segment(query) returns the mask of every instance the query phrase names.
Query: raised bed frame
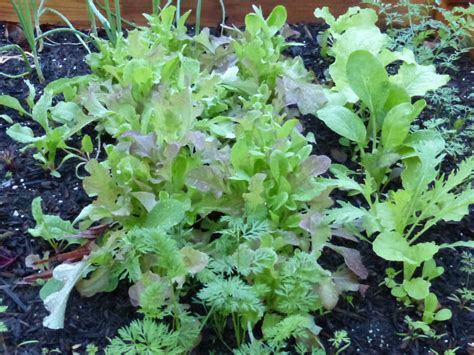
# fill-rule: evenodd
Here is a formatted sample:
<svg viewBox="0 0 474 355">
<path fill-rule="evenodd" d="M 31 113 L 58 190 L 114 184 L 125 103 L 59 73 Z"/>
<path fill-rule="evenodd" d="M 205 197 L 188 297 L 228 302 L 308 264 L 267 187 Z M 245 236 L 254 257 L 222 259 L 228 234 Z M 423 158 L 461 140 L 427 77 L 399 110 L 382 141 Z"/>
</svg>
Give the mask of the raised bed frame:
<svg viewBox="0 0 474 355">
<path fill-rule="evenodd" d="M 329 6 L 333 14 L 338 15 L 345 13 L 348 7 L 360 5 L 360 0 L 222 0 L 225 5 L 227 24 L 242 25 L 245 14 L 251 12 L 253 4 L 262 7 L 264 13 L 268 13 L 274 6 L 281 4 L 288 9 L 288 23 L 305 23 L 316 22 L 313 13 L 316 7 Z M 48 0 L 46 3 L 48 7 L 54 8 L 62 13 L 76 26 L 80 28 L 86 28 L 90 26 L 85 3 L 86 0 Z M 121 13 L 124 18 L 139 24 L 144 24 L 145 20 L 142 14 L 151 12 L 151 0 L 121 0 Z M 201 23 L 205 26 L 216 26 L 223 20 L 220 0 L 202 0 L 202 8 Z M 0 21 L 17 22 L 17 19 L 9 0 L 0 0 Z M 182 1 L 182 12 L 193 10 L 189 22 L 194 24 L 195 16 L 196 0 Z M 47 13 L 41 19 L 42 24 L 62 24 L 61 20 L 53 14 Z M 470 0 L 444 0 L 444 6 L 468 4 Z M 415 2 L 425 2 L 428 0 L 411 0 Z M 387 0 L 394 3 L 394 0 Z"/>
</svg>

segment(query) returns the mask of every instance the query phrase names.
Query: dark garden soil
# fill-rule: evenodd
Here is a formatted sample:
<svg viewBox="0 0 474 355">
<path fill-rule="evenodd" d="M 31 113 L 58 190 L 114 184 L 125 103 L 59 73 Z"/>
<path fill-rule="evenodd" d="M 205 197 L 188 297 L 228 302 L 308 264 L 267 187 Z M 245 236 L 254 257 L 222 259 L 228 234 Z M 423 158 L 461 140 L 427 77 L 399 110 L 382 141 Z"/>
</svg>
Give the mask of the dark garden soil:
<svg viewBox="0 0 474 355">
<path fill-rule="evenodd" d="M 65 328 L 59 331 L 48 330 L 42 326 L 42 319 L 47 314 L 38 295 L 39 288 L 21 283 L 22 278 L 32 273 L 32 269 L 25 268 L 25 257 L 31 253 L 41 254 L 51 249 L 48 244 L 29 235 L 27 229 L 35 225 L 31 213 L 31 201 L 38 196 L 42 196 L 45 213 L 58 214 L 65 219 L 73 219 L 90 200 L 82 190 L 81 181 L 75 176 L 74 161 L 69 161 L 61 170 L 61 179 L 53 178 L 38 165 L 30 151 L 20 152 L 21 146 L 11 140 L 5 133 L 9 123 L 0 120 L 0 297 L 9 310 L 2 315 L 9 331 L 0 336 L 0 353 L 17 354 L 40 354 L 43 348 L 59 350 L 61 354 L 83 353 L 86 345 L 93 342 L 101 348 L 107 344 L 107 337 L 112 337 L 120 327 L 126 325 L 137 316 L 129 301 L 126 284 L 122 284 L 114 292 L 100 294 L 90 298 L 81 298 L 75 291 L 68 301 Z M 448 348 L 460 347 L 458 354 L 474 352 L 474 313 L 460 309 L 459 305 L 447 299 L 456 289 L 466 286 L 467 275 L 460 271 L 460 251 L 447 249 L 440 253 L 436 261 L 445 268 L 445 274 L 434 282 L 434 290 L 438 295 L 441 303 L 453 310 L 453 320 L 433 325 L 437 332 L 445 335 L 436 341 L 421 339 L 405 343 L 397 333 L 407 333 L 403 320 L 405 315 L 420 319 L 416 309 L 408 309 L 397 303 L 386 288 L 378 285 L 383 281 L 385 269 L 388 265 L 373 254 L 369 245 L 362 242 L 358 247 L 369 270 L 369 278 L 365 282 L 369 287 L 365 297 L 355 294 L 352 301 L 341 299 L 337 307 L 330 313 L 317 317 L 317 324 L 323 328 L 321 338 L 329 352 L 331 348 L 328 340 L 336 330 L 347 330 L 352 342 L 345 354 L 429 354 L 431 348 L 441 353 Z M 84 62 L 85 51 L 81 46 L 66 44 L 74 41 L 74 37 L 61 35 L 54 40 L 63 44 L 56 46 L 46 46 L 40 57 L 47 82 L 63 77 L 85 74 L 89 70 Z M 297 40 L 306 46 L 292 48 L 288 54 L 302 56 L 307 67 L 315 71 L 317 79 L 324 82 L 324 72 L 328 64 L 319 54 L 316 38 L 321 26 L 294 26 L 302 34 Z M 315 149 L 319 154 L 326 154 L 339 163 L 352 164 L 347 160 L 350 152 L 338 145 L 338 138 L 314 117 L 304 117 L 303 123 L 307 131 L 315 132 L 318 144 Z M 474 225 L 472 214 L 461 223 L 440 225 L 425 237 L 441 242 L 450 242 L 462 239 L 473 239 Z M 454 74 L 451 84 L 458 86 L 464 101 L 472 105 L 471 91 L 474 80 L 471 63 L 467 57 L 460 61 L 460 70 Z M 27 96 L 27 88 L 22 79 L 13 80 L 0 78 L 0 95 L 7 94 L 22 100 Z M 216 337 L 210 331 L 204 333 L 202 343 L 194 353 L 207 354 L 212 350 L 219 354 L 228 353 L 219 341 L 213 342 Z M 0 71 L 14 73 L 20 68 L 18 60 L 11 60 L 0 66 Z M 341 261 L 325 254 L 323 260 L 331 269 Z M 0 113 L 9 113 L 14 120 L 23 121 L 15 112 L 1 108 Z M 41 94 L 42 86 L 32 74 L 30 80 Z M 0 24 L 0 46 L 5 45 L 4 26 Z M 35 122 L 27 122 L 34 131 L 39 131 Z M 9 265 L 1 266 L 8 259 L 15 259 Z M 455 165 L 448 163 L 447 170 Z"/>
</svg>

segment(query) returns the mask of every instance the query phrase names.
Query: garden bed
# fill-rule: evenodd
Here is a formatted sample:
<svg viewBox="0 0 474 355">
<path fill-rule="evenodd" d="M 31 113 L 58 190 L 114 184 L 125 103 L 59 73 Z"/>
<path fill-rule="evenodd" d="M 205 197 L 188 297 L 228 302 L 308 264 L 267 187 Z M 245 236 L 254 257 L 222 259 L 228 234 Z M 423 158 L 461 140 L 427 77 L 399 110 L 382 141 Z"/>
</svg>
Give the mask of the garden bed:
<svg viewBox="0 0 474 355">
<path fill-rule="evenodd" d="M 33 158 L 33 152 L 19 153 L 21 146 L 6 135 L 7 123 L 0 121 L 0 152 L 11 154 L 11 161 L 0 163 L 0 219 L 1 253 L 7 258 L 16 258 L 13 263 L 0 269 L 0 287 L 4 304 L 9 306 L 4 318 L 9 330 L 3 335 L 5 343 L 3 351 L 22 354 L 41 354 L 42 349 L 59 349 L 60 353 L 84 352 L 86 344 L 93 343 L 103 348 L 107 343 L 107 337 L 113 337 L 118 329 L 136 318 L 135 308 L 130 305 L 127 282 L 122 282 L 112 293 L 101 293 L 90 298 L 81 298 L 75 290 L 69 299 L 64 330 L 45 329 L 41 322 L 47 313 L 38 295 L 40 289 L 21 282 L 32 271 L 25 266 L 25 256 L 44 252 L 50 249 L 48 244 L 27 234 L 35 224 L 31 214 L 31 204 L 34 197 L 41 196 L 45 213 L 57 215 L 70 221 L 91 201 L 83 191 L 80 180 L 76 177 L 74 163 L 70 160 L 61 169 L 61 179 L 54 178 L 41 168 Z M 332 311 L 316 317 L 317 324 L 323 328 L 320 337 L 327 350 L 332 349 L 329 340 L 337 330 L 346 330 L 351 338 L 351 346 L 343 353 L 378 354 L 429 354 L 431 350 L 441 351 L 458 347 L 461 353 L 472 353 L 474 338 L 474 315 L 447 298 L 466 284 L 466 274 L 460 271 L 461 256 L 459 250 L 445 249 L 437 255 L 437 263 L 445 268 L 445 273 L 433 283 L 433 291 L 438 295 L 440 303 L 453 311 L 451 320 L 434 324 L 433 329 L 444 336 L 439 339 L 418 339 L 414 341 L 403 341 L 400 334 L 408 332 L 403 318 L 407 315 L 419 319 L 419 313 L 412 308 L 405 308 L 391 296 L 388 288 L 379 286 L 385 278 L 383 271 L 389 264 L 374 254 L 369 244 L 361 242 L 358 248 L 369 273 L 368 279 L 362 282 L 368 286 L 365 296 L 354 294 L 352 301 L 342 298 Z M 49 82 L 64 77 L 70 77 L 88 73 L 88 67 L 84 62 L 85 52 L 81 47 L 69 44 L 75 37 L 61 34 L 54 38 L 60 46 L 46 46 L 41 56 L 45 78 Z M 330 62 L 320 56 L 316 38 L 323 28 L 319 25 L 293 26 L 301 34 L 295 40 L 306 45 L 288 50 L 289 55 L 302 56 L 306 67 L 315 72 L 318 79 L 322 81 Z M 313 116 L 308 115 L 303 118 L 304 132 L 314 132 L 317 142 L 315 153 L 327 155 L 334 161 L 352 166 L 348 150 L 339 144 L 339 137 Z M 474 232 L 472 213 L 460 223 L 442 223 L 426 234 L 426 239 L 442 243 L 472 239 Z M 460 70 L 452 73 L 449 85 L 457 87 L 465 104 L 472 105 L 472 86 L 474 81 L 471 62 L 468 55 L 460 59 Z M 26 98 L 28 90 L 22 79 L 1 79 L 0 84 L 0 95 L 10 95 L 21 100 Z M 228 352 L 210 330 L 205 328 L 200 345 L 192 353 L 208 353 L 211 349 L 220 354 Z M 342 258 L 323 254 L 321 264 L 331 270 L 342 262 Z M 7 110 L 14 121 L 23 123 L 38 132 L 38 124 Z M 10 60 L 1 70 L 13 72 L 17 69 L 17 60 Z M 43 86 L 33 76 L 31 80 L 37 91 L 41 95 Z M 454 168 L 455 163 L 448 160 L 442 166 L 447 172 Z M 4 26 L 0 30 L 0 45 L 4 44 Z M 232 344 L 233 331 L 229 331 L 229 343 Z M 352 198 L 353 203 L 362 203 Z M 423 115 L 431 114 L 428 109 Z"/>
</svg>

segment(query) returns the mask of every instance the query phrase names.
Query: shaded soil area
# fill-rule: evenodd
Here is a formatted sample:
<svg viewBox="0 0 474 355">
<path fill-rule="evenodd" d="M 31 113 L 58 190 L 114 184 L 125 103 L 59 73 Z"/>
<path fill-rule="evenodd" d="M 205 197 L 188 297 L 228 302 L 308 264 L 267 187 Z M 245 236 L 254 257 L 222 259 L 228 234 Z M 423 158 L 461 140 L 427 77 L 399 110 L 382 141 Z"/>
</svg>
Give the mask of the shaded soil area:
<svg viewBox="0 0 474 355">
<path fill-rule="evenodd" d="M 14 142 L 5 134 L 9 124 L 0 119 L 0 256 L 16 258 L 13 263 L 0 269 L 0 297 L 9 308 L 2 316 L 9 330 L 0 340 L 0 352 L 15 354 L 41 354 L 42 349 L 58 349 L 60 353 L 69 354 L 73 352 L 84 353 L 85 346 L 90 342 L 103 347 L 119 328 L 130 323 L 138 315 L 130 304 L 126 284 L 121 284 L 114 292 L 100 294 L 90 298 L 81 298 L 75 291 L 69 299 L 64 330 L 54 331 L 42 327 L 42 320 L 47 313 L 38 294 L 39 288 L 23 284 L 20 280 L 33 271 L 24 265 L 28 254 L 42 254 L 52 248 L 48 244 L 29 235 L 27 229 L 35 225 L 31 213 L 31 201 L 41 195 L 45 213 L 59 215 L 65 219 L 73 219 L 90 201 L 81 188 L 81 181 L 75 176 L 74 161 L 67 162 L 60 171 L 61 179 L 52 177 L 39 166 L 31 151 L 21 152 L 21 145 Z M 474 315 L 447 298 L 457 289 L 467 286 L 467 275 L 460 270 L 461 255 L 458 250 L 444 249 L 437 257 L 438 263 L 445 268 L 445 274 L 433 282 L 433 289 L 442 304 L 453 311 L 453 318 L 449 321 L 435 324 L 433 328 L 442 336 L 437 340 L 420 338 L 405 342 L 400 334 L 408 332 L 404 319 L 406 315 L 419 320 L 420 314 L 416 309 L 404 307 L 396 302 L 385 287 L 379 285 L 384 279 L 384 270 L 390 265 L 374 255 L 368 243 L 360 242 L 358 247 L 369 270 L 369 278 L 365 282 L 369 287 L 365 297 L 357 294 L 341 300 L 334 311 L 317 317 L 317 324 L 323 328 L 321 338 L 330 354 L 335 351 L 328 342 L 336 330 L 346 330 L 351 338 L 351 345 L 343 354 L 428 354 L 458 347 L 460 353 L 469 353 L 469 343 L 474 347 Z M 80 75 L 89 72 L 84 60 L 86 52 L 81 46 L 67 44 L 75 41 L 73 36 L 59 35 L 53 39 L 62 45 L 47 45 L 41 55 L 43 70 L 48 82 L 63 77 Z M 315 26 L 293 26 L 302 34 L 296 40 L 306 45 L 288 50 L 288 54 L 302 56 L 306 66 L 314 71 L 318 80 L 324 82 L 328 62 L 320 56 L 316 39 L 322 27 Z M 329 155 L 334 161 L 352 166 L 349 151 L 338 144 L 338 137 L 314 117 L 303 117 L 305 130 L 314 132 L 317 140 L 316 153 Z M 460 223 L 440 225 L 426 235 L 426 239 L 447 242 L 472 239 L 474 235 L 474 222 L 470 216 Z M 454 73 L 451 84 L 458 87 L 465 102 L 472 105 L 472 64 L 467 57 L 461 60 L 459 72 Z M 22 100 L 27 96 L 28 90 L 22 79 L 6 79 L 0 78 L 0 95 L 8 94 Z M 220 354 L 229 353 L 209 330 L 203 336 L 203 340 L 195 354 L 205 354 L 211 351 Z M 8 113 L 14 120 L 28 124 L 35 131 L 39 131 L 37 124 L 20 117 L 13 111 L 1 108 L 0 113 Z M 19 61 L 11 60 L 1 66 L 1 71 L 13 73 L 19 69 Z M 341 262 L 331 254 L 322 256 L 329 269 Z M 40 95 L 43 87 L 32 74 L 29 78 Z M 3 26 L 0 26 L 0 46 L 6 44 Z M 447 170 L 453 166 L 448 164 Z"/>
</svg>

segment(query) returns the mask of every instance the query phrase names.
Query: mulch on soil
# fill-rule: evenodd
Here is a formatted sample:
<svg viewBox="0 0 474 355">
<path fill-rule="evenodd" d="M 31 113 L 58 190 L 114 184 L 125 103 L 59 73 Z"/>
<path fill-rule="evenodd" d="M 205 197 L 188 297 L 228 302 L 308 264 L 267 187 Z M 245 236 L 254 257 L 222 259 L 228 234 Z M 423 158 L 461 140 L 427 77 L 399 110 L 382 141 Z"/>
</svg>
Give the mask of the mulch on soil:
<svg viewBox="0 0 474 355">
<path fill-rule="evenodd" d="M 90 298 L 81 298 L 76 291 L 70 297 L 67 308 L 65 329 L 56 331 L 42 327 L 42 318 L 47 315 L 38 294 L 39 288 L 21 284 L 20 280 L 33 271 L 25 267 L 25 257 L 31 253 L 40 254 L 51 249 L 48 244 L 29 235 L 27 230 L 35 225 L 31 213 L 31 201 L 38 196 L 42 196 L 45 213 L 59 215 L 65 219 L 73 219 L 89 201 L 82 189 L 80 180 L 75 176 L 74 161 L 68 161 L 61 170 L 61 179 L 55 178 L 44 171 L 33 158 L 31 151 L 20 152 L 21 146 L 10 139 L 5 132 L 9 124 L 0 120 L 0 156 L 9 151 L 13 157 L 12 165 L 0 161 L 0 256 L 12 256 L 16 259 L 9 265 L 0 269 L 0 289 L 4 305 L 9 307 L 3 318 L 10 330 L 3 334 L 4 346 L 0 340 L 0 352 L 15 354 L 41 354 L 42 348 L 57 349 L 64 354 L 75 352 L 83 353 L 86 345 L 92 342 L 102 348 L 119 328 L 130 323 L 138 315 L 130 304 L 126 284 L 122 284 L 113 292 L 100 294 Z M 384 280 L 384 271 L 388 264 L 373 254 L 369 244 L 360 242 L 358 248 L 369 271 L 369 278 L 365 281 L 369 288 L 364 298 L 354 293 L 352 303 L 341 299 L 335 310 L 330 313 L 317 317 L 317 324 L 323 328 L 321 338 L 330 350 L 328 340 L 336 330 L 347 330 L 352 342 L 345 354 L 429 354 L 431 349 L 438 351 L 460 347 L 460 353 L 467 353 L 470 342 L 474 348 L 474 314 L 460 308 L 456 303 L 446 298 L 457 289 L 466 286 L 466 274 L 460 271 L 460 251 L 445 249 L 438 255 L 437 262 L 446 269 L 444 275 L 434 281 L 433 289 L 442 304 L 454 311 L 451 321 L 433 324 L 436 331 L 446 335 L 436 341 L 430 340 L 403 341 L 397 333 L 405 333 L 407 329 L 403 321 L 405 314 L 418 319 L 417 309 L 408 309 L 397 303 L 386 288 L 378 285 Z M 58 46 L 46 46 L 41 55 L 43 71 L 48 82 L 59 78 L 87 74 L 88 68 L 84 62 L 85 51 L 80 45 L 62 44 Z M 316 39 L 322 27 L 318 25 L 293 27 L 302 35 L 296 40 L 306 45 L 287 50 L 289 55 L 301 55 L 307 67 L 315 72 L 318 80 L 323 81 L 329 63 L 320 56 Z M 349 153 L 338 144 L 338 137 L 314 117 L 306 116 L 302 120 L 306 130 L 314 132 L 318 143 L 314 150 L 319 154 L 327 154 L 335 161 L 349 163 Z M 450 242 L 461 239 L 473 239 L 474 225 L 472 214 L 461 223 L 440 225 L 427 234 L 426 238 L 442 242 Z M 464 102 L 473 106 L 473 97 L 469 98 L 474 80 L 471 61 L 466 57 L 460 61 L 460 70 L 452 75 L 453 79 L 450 84 L 459 87 Z M 0 95 L 11 95 L 21 100 L 27 97 L 28 90 L 22 79 L 2 79 L 0 81 Z M 219 354 L 228 353 L 210 331 L 203 334 L 203 342 L 193 353 L 204 354 L 212 350 Z M 12 60 L 1 66 L 2 71 L 13 73 L 18 70 L 18 62 Z M 74 43 L 74 37 L 65 34 L 55 36 L 55 41 L 61 43 Z M 331 255 L 322 257 L 330 269 L 341 261 Z M 41 95 L 43 87 L 32 74 L 29 78 Z M 0 46 L 6 44 L 3 25 L 0 25 Z M 6 110 L 15 121 L 25 122 L 14 111 Z M 36 133 L 40 129 L 35 122 L 27 122 Z"/>
</svg>

